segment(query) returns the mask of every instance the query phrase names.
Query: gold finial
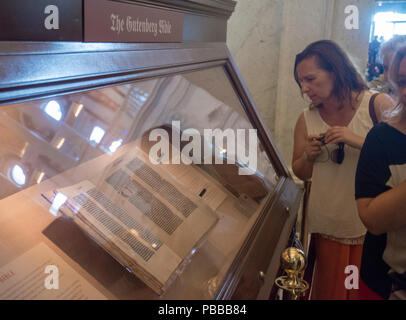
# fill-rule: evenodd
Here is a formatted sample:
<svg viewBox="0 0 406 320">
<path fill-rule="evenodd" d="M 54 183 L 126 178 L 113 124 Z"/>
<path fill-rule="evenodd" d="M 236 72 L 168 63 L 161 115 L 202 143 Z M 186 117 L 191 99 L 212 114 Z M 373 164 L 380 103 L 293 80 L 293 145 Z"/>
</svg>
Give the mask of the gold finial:
<svg viewBox="0 0 406 320">
<path fill-rule="evenodd" d="M 281 268 L 285 270 L 286 275 L 280 277 L 275 280 L 276 285 L 282 289 L 290 293 L 291 299 L 298 300 L 302 295 L 309 287 L 308 283 L 302 279 L 302 273 L 306 266 L 306 260 L 305 255 L 303 251 L 299 249 L 294 247 L 290 247 L 283 252 L 281 256 Z"/>
</svg>

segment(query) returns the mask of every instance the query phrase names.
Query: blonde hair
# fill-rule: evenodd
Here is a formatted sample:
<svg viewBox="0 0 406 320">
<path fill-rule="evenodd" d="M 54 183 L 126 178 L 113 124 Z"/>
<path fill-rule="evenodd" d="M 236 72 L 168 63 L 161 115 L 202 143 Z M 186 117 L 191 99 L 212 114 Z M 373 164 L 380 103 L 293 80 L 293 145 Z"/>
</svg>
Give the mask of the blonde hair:
<svg viewBox="0 0 406 320">
<path fill-rule="evenodd" d="M 394 52 L 400 47 L 405 44 L 406 44 L 406 35 L 394 35 L 391 39 L 383 43 L 380 50 L 379 57 L 383 62 L 384 56 L 390 52 Z"/>
<path fill-rule="evenodd" d="M 406 55 L 406 42 L 405 44 L 397 49 L 394 55 L 390 70 L 390 79 L 397 89 L 398 72 L 402 61 Z"/>
</svg>

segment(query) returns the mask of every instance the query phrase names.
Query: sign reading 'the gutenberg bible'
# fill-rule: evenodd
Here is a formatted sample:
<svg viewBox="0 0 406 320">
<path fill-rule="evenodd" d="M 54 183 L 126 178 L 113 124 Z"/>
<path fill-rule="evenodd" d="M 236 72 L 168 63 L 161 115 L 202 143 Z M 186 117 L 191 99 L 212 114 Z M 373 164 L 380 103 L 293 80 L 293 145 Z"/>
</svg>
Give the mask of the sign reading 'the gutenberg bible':
<svg viewBox="0 0 406 320">
<path fill-rule="evenodd" d="M 0 0 L 0 40 L 20 41 L 82 41 L 82 0 Z"/>
<path fill-rule="evenodd" d="M 102 0 L 84 0 L 84 42 L 181 42 L 183 30 L 183 14 L 175 12 L 141 6 L 139 5 Z"/>
</svg>

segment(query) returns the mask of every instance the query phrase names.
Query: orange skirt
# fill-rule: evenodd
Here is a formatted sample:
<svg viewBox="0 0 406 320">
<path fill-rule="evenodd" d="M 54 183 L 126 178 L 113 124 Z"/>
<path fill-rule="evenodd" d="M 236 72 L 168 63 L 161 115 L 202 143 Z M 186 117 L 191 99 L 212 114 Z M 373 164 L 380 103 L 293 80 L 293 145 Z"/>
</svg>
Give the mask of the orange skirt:
<svg viewBox="0 0 406 320">
<path fill-rule="evenodd" d="M 359 289 L 346 289 L 345 284 L 346 278 L 355 274 L 345 274 L 345 268 L 350 265 L 358 266 L 358 278 L 360 283 L 359 271 L 360 269 L 363 245 L 348 245 L 344 244 L 324 238 L 317 234 L 312 238 L 315 242 L 316 257 L 311 290 L 311 300 L 358 300 L 363 299 L 362 295 Z"/>
</svg>

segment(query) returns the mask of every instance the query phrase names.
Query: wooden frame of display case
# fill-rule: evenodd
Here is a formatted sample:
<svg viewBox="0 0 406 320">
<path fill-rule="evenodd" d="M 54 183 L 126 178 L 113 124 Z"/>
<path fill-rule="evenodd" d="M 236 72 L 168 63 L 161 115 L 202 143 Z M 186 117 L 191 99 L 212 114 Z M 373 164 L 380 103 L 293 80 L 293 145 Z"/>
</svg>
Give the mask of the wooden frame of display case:
<svg viewBox="0 0 406 320">
<path fill-rule="evenodd" d="M 132 82 L 138 80 L 199 70 L 216 66 L 222 66 L 229 78 L 254 128 L 258 129 L 258 136 L 274 167 L 278 180 L 275 192 L 269 195 L 261 213 L 234 261 L 223 284 L 215 295 L 216 299 L 268 299 L 280 266 L 280 255 L 286 246 L 296 219 L 301 193 L 293 180 L 260 116 L 225 43 L 226 23 L 235 6 L 233 1 L 197 0 L 193 1 L 129 1 L 139 4 L 183 12 L 185 16 L 183 43 L 137 43 L 114 43 L 42 42 L 0 42 L 0 110 L 2 105 L 84 91 Z"/>
</svg>

